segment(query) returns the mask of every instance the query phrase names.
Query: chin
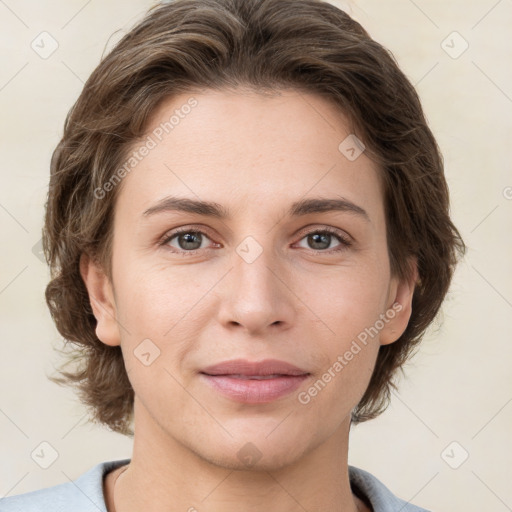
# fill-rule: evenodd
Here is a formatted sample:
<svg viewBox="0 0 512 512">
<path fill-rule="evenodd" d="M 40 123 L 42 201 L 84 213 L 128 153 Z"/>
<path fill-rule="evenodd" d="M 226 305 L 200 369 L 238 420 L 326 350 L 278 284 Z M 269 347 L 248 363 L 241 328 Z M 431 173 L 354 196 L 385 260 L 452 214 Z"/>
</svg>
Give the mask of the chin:
<svg viewBox="0 0 512 512">
<path fill-rule="evenodd" d="M 235 436 L 223 445 L 223 441 L 227 440 L 211 440 L 211 446 L 216 448 L 211 451 L 205 452 L 204 445 L 196 446 L 196 455 L 216 466 L 231 470 L 256 472 L 261 471 L 277 471 L 297 462 L 306 451 L 311 442 L 304 439 L 293 438 L 283 429 L 279 436 L 275 431 L 268 435 L 269 430 L 261 431 L 252 435 L 247 431 L 241 436 Z"/>
<path fill-rule="evenodd" d="M 219 467 L 230 470 L 256 472 L 274 472 L 285 468 L 295 463 L 298 458 L 298 454 L 284 453 L 278 453 L 274 452 L 269 455 L 268 450 L 264 452 L 252 449 L 248 449 L 251 444 L 247 443 L 233 456 L 229 456 L 225 453 L 216 455 L 206 459 L 211 463 Z"/>
</svg>

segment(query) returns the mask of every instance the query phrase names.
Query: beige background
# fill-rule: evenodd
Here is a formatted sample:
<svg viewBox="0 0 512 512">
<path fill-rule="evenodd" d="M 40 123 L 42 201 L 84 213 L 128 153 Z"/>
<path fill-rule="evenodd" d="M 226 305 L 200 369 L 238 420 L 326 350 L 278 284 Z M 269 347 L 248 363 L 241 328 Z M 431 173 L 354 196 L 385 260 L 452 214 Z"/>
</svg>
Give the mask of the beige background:
<svg viewBox="0 0 512 512">
<path fill-rule="evenodd" d="M 444 153 L 454 219 L 469 247 L 468 255 L 460 266 L 444 308 L 442 321 L 433 329 L 408 367 L 391 407 L 380 418 L 352 429 L 349 463 L 370 471 L 401 497 L 436 512 L 512 511 L 512 442 L 511 314 L 512 310 L 512 171 L 509 157 L 512 129 L 511 41 L 512 0 L 443 1 L 439 0 L 336 1 L 364 25 L 375 39 L 387 46 L 418 90 L 432 128 Z M 44 0 L 0 0 L 0 130 L 1 158 L 0 219 L 2 242 L 0 293 L 2 356 L 0 360 L 0 496 L 22 493 L 74 479 L 99 462 L 131 456 L 131 440 L 86 421 L 86 412 L 69 389 L 59 387 L 45 379 L 59 359 L 53 348 L 62 341 L 49 316 L 43 296 L 48 270 L 32 251 L 40 238 L 50 156 L 61 134 L 65 116 L 104 51 L 138 20 L 152 3 L 148 0 Z M 41 31 L 48 31 L 60 46 L 49 58 L 43 60 L 30 46 Z M 58 452 L 58 458 L 47 470 L 37 466 L 30 454 L 45 440 Z M 470 47 L 456 59 L 466 42 Z"/>
</svg>

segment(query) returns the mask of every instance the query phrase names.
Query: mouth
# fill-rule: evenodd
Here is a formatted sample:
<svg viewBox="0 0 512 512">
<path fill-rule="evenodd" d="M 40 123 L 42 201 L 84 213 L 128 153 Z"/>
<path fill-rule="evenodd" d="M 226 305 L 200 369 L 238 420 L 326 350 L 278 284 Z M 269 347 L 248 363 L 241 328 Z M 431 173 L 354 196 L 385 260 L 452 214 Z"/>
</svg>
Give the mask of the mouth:
<svg viewBox="0 0 512 512">
<path fill-rule="evenodd" d="M 246 377 L 262 377 L 285 376 L 293 376 L 304 375 L 310 373 L 305 370 L 285 361 L 274 359 L 268 359 L 258 362 L 254 362 L 244 359 L 234 359 L 215 364 L 204 369 L 200 372 L 212 376 L 222 375 L 226 376 L 228 375 Z"/>
<path fill-rule="evenodd" d="M 265 380 L 277 378 L 282 377 L 287 377 L 292 375 L 281 374 L 263 375 L 253 375 L 231 374 L 227 374 L 225 375 L 209 375 L 212 376 L 220 376 L 227 377 L 235 379 L 254 380 Z"/>
<path fill-rule="evenodd" d="M 269 359 L 259 362 L 251 362 L 247 360 L 238 359 L 220 363 L 206 368 L 199 373 L 210 387 L 224 396 L 237 402 L 252 404 L 271 402 L 288 395 L 296 389 L 309 377 L 310 373 L 292 364 L 282 361 Z"/>
</svg>

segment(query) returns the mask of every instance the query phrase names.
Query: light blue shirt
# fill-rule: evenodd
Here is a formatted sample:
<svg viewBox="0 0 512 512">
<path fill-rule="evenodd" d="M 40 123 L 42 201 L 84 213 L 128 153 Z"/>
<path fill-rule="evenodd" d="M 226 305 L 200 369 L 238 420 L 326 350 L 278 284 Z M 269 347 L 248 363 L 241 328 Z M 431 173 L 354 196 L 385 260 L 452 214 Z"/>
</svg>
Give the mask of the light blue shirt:
<svg viewBox="0 0 512 512">
<path fill-rule="evenodd" d="M 110 461 L 99 463 L 73 481 L 26 493 L 0 499 L 0 512 L 107 512 L 103 491 L 103 478 L 105 474 L 122 465 L 129 463 L 131 459 L 121 459 L 123 460 Z M 365 497 L 367 502 L 371 503 L 374 512 L 430 512 L 425 509 L 413 505 L 393 495 L 389 489 L 373 475 L 366 471 L 349 465 L 349 477 L 352 490 L 359 496 Z"/>
</svg>

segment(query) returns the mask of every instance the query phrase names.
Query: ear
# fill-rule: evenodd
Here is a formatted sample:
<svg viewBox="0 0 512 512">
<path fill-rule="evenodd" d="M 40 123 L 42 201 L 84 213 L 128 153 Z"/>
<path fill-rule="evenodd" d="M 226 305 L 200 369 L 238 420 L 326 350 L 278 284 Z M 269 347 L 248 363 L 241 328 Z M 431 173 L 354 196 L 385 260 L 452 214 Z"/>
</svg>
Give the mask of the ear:
<svg viewBox="0 0 512 512">
<path fill-rule="evenodd" d="M 104 272 L 96 262 L 86 253 L 82 253 L 80 260 L 80 273 L 87 289 L 91 306 L 95 317 L 97 321 L 96 330 L 96 334 L 99 340 L 108 345 L 115 346 L 120 344 L 120 332 L 117 320 L 117 315 L 112 284 Z"/>
<path fill-rule="evenodd" d="M 401 280 L 397 277 L 392 277 L 389 289 L 387 308 L 385 315 L 384 327 L 380 333 L 380 344 L 385 345 L 390 344 L 398 340 L 405 330 L 409 322 L 412 311 L 412 301 L 414 292 L 418 279 L 417 259 L 412 257 L 409 263 L 411 270 L 409 279 Z"/>
</svg>

